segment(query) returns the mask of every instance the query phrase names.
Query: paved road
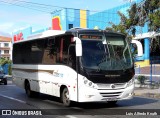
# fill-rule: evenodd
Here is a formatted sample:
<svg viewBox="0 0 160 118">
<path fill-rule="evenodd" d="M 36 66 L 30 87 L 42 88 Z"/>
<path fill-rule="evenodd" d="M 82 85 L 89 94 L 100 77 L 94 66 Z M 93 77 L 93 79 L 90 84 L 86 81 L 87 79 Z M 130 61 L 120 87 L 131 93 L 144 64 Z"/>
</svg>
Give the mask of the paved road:
<svg viewBox="0 0 160 118">
<path fill-rule="evenodd" d="M 43 117 L 47 118 L 48 117 L 53 117 L 49 114 L 54 114 L 54 117 L 61 118 L 65 117 L 66 118 L 81 118 L 81 117 L 85 118 L 89 118 L 94 116 L 95 118 L 104 117 L 110 117 L 110 116 L 106 116 L 106 114 L 114 114 L 116 115 L 112 115 L 112 117 L 129 117 L 127 116 L 117 116 L 116 114 L 122 114 L 127 115 L 125 114 L 131 115 L 135 112 L 133 111 L 132 110 L 130 114 L 128 110 L 129 109 L 136 110 L 136 112 L 138 112 L 143 113 L 143 109 L 148 109 L 149 112 L 153 112 L 154 113 L 156 109 L 160 109 L 160 100 L 158 99 L 152 99 L 141 97 L 135 97 L 131 100 L 120 101 L 114 106 L 110 106 L 109 104 L 105 103 L 91 103 L 75 104 L 71 107 L 65 107 L 60 103 L 58 98 L 53 97 L 46 95 L 40 94 L 40 96 L 36 98 L 28 98 L 26 95 L 24 90 L 17 87 L 13 84 L 11 83 L 6 86 L 4 85 L 0 85 L 0 108 L 1 110 L 6 109 L 10 109 L 31 110 L 35 109 L 39 110 L 46 109 L 43 113 L 48 114 L 48 116 L 40 116 L 39 118 Z M 16 116 L 9 116 L 6 118 L 10 117 L 13 118 Z M 5 118 L 7 117 L 5 116 L 0 116 L 0 117 Z M 27 118 L 28 118 L 28 116 L 22 116 Z M 147 111 L 144 112 L 145 113 L 147 113 Z M 151 115 L 155 115 L 157 114 L 153 114 Z M 31 116 L 29 116 L 29 118 L 31 118 Z M 151 110 L 155 109 L 154 110 L 154 111 Z M 37 116 L 34 117 L 37 118 Z M 152 116 L 147 116 L 150 117 Z M 159 116 L 154 116 L 157 117 Z"/>
</svg>

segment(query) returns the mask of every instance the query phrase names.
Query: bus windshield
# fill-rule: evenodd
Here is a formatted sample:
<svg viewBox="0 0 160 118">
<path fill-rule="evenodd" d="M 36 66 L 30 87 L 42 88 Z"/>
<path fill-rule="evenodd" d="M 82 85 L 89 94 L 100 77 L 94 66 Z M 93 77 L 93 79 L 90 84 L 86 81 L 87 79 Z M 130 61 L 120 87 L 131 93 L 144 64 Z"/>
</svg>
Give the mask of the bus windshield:
<svg viewBox="0 0 160 118">
<path fill-rule="evenodd" d="M 94 37 L 96 39 L 83 39 L 81 36 L 82 42 L 82 46 L 83 52 L 81 62 L 82 60 L 82 66 L 89 69 L 107 70 L 117 70 L 128 69 L 132 67 L 133 66 L 132 61 L 131 53 L 127 42 L 125 39 L 125 37 L 119 36 L 105 36 L 107 37 L 102 36 L 98 36 L 98 40 Z"/>
</svg>

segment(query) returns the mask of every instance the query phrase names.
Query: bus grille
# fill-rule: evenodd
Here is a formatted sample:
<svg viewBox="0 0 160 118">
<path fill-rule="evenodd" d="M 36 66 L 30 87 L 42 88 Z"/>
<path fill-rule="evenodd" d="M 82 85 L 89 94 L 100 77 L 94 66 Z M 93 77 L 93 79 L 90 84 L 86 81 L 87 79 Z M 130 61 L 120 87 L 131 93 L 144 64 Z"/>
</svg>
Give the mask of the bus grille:
<svg viewBox="0 0 160 118">
<path fill-rule="evenodd" d="M 117 83 L 113 84 L 97 84 L 98 88 L 98 90 L 111 90 L 124 89 L 126 87 L 126 83 Z M 114 87 L 113 89 L 111 85 L 114 85 Z"/>
<path fill-rule="evenodd" d="M 104 97 L 108 97 L 106 98 L 113 97 L 111 98 L 116 97 L 117 97 L 121 95 L 122 92 L 101 92 L 100 94 Z"/>
</svg>

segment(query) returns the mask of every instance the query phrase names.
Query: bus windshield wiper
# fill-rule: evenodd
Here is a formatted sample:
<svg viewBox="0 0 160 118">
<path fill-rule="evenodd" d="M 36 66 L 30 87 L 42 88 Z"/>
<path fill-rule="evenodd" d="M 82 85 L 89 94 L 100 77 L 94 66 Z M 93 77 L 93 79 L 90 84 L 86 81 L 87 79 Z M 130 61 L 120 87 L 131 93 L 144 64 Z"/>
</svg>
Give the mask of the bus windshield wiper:
<svg viewBox="0 0 160 118">
<path fill-rule="evenodd" d="M 117 61 L 121 61 L 120 57 L 115 51 L 114 55 L 115 53 L 115 58 L 119 60 Z M 125 70 L 125 65 L 120 62 L 121 63 L 119 63 L 123 70 L 124 72 Z"/>
</svg>

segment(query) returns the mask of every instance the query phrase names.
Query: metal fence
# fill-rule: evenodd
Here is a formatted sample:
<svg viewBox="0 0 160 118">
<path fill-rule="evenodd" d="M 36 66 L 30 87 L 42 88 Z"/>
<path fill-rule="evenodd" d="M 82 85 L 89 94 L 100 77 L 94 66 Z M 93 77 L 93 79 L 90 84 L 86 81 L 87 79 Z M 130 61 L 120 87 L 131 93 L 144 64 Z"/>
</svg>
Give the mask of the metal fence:
<svg viewBox="0 0 160 118">
<path fill-rule="evenodd" d="M 135 74 L 136 78 L 139 76 L 145 76 L 149 81 L 154 82 L 160 82 L 160 64 L 150 64 L 150 66 L 142 67 L 139 66 L 135 68 Z"/>
</svg>

